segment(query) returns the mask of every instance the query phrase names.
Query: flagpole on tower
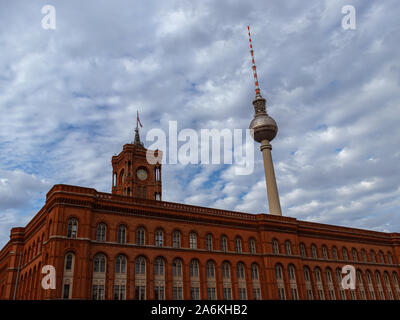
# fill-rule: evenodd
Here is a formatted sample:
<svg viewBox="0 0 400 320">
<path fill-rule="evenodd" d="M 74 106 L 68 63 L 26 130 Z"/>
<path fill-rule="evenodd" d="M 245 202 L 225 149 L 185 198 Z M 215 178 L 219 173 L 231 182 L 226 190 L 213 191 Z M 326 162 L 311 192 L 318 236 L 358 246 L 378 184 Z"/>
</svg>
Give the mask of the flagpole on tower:
<svg viewBox="0 0 400 320">
<path fill-rule="evenodd" d="M 142 146 L 143 148 L 143 144 L 140 140 L 139 129 L 139 124 L 141 128 L 142 127 L 144 126 L 142 124 L 139 117 L 139 113 L 137 109 L 136 129 L 135 127 L 135 136 L 133 144 Z"/>
</svg>

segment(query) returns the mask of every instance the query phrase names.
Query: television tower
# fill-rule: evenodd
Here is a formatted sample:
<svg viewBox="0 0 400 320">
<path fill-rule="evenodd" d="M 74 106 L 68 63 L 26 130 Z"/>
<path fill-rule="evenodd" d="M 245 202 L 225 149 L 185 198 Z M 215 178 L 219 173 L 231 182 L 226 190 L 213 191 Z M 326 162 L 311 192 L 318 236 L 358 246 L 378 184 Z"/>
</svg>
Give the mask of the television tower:
<svg viewBox="0 0 400 320">
<path fill-rule="evenodd" d="M 253 135 L 254 140 L 261 143 L 260 149 L 262 153 L 265 173 L 269 210 L 270 214 L 282 216 L 281 208 L 275 175 L 271 152 L 272 147 L 270 143 L 275 137 L 278 131 L 278 127 L 274 119 L 266 113 L 266 100 L 261 95 L 257 76 L 252 43 L 249 25 L 248 28 L 250 50 L 252 61 L 252 67 L 254 76 L 256 96 L 252 103 L 253 103 L 255 112 L 254 117 L 250 124 L 249 128 L 254 130 Z"/>
</svg>

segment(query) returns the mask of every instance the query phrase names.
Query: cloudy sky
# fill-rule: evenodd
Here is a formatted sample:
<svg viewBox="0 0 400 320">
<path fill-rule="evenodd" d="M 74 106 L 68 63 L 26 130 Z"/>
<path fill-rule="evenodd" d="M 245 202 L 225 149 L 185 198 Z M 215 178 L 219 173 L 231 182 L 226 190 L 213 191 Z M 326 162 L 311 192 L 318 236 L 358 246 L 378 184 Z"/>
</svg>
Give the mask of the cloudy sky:
<svg viewBox="0 0 400 320">
<path fill-rule="evenodd" d="M 253 116 L 254 89 L 246 26 L 251 26 L 261 92 L 268 102 L 268 113 L 278 122 L 279 132 L 273 143 L 273 155 L 283 214 L 303 220 L 400 233 L 400 148 L 400 68 L 399 53 L 400 33 L 398 19 L 400 12 L 398 0 L 374 1 L 288 1 L 157 1 L 4 1 L 0 2 L 0 247 L 8 241 L 10 227 L 25 225 L 44 204 L 46 194 L 52 185 L 60 183 L 92 187 L 104 192 L 111 192 L 111 156 L 121 151 L 123 144 L 132 141 L 138 108 L 143 126 L 142 141 L 151 128 L 168 129 L 168 121 L 177 120 L 178 129 L 191 128 L 197 131 L 203 128 L 247 128 Z M 254 173 L 247 176 L 235 175 L 234 165 L 163 165 L 163 200 L 255 213 L 268 212 L 261 154 L 256 144 Z M 343 5 L 353 5 L 356 10 L 356 30 L 344 30 L 341 26 Z M 42 29 L 42 7 L 49 4 L 56 8 L 56 30 Z M 148 147 L 152 141 L 144 141 Z"/>
</svg>

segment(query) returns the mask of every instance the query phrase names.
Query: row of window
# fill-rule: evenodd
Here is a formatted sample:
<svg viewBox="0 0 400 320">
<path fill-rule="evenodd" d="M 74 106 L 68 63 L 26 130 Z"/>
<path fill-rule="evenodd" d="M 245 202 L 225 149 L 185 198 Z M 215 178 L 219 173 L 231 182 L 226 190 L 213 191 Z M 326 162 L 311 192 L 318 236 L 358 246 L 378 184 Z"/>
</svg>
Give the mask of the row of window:
<svg viewBox="0 0 400 320">
<path fill-rule="evenodd" d="M 67 238 L 77 238 L 78 221 L 74 218 L 68 219 L 67 230 Z M 105 223 L 98 223 L 96 230 L 96 241 L 106 242 L 107 227 Z M 117 227 L 116 237 L 117 243 L 125 244 L 127 239 L 127 229 L 125 225 L 121 225 Z M 146 231 L 142 226 L 136 229 L 136 245 L 146 245 Z M 154 235 L 154 244 L 160 247 L 165 246 L 165 242 L 164 231 L 160 229 L 157 229 Z M 172 246 L 175 248 L 182 248 L 182 235 L 180 231 L 177 230 L 172 233 Z M 189 233 L 189 247 L 193 249 L 198 249 L 198 235 L 194 232 Z M 205 243 L 204 245 L 205 249 L 210 251 L 214 250 L 214 242 L 212 234 L 207 234 L 205 238 Z M 220 240 L 220 250 L 225 252 L 229 251 L 228 244 L 228 236 L 222 236 Z M 238 235 L 235 239 L 235 251 L 239 253 L 243 252 L 242 240 Z M 249 238 L 249 251 L 252 253 L 256 253 L 256 243 L 254 238 Z"/>
<path fill-rule="evenodd" d="M 93 263 L 93 272 L 92 299 L 104 299 L 104 293 L 107 263 L 107 259 L 104 254 L 100 253 L 94 256 Z M 128 266 L 126 256 L 122 255 L 118 255 L 115 259 L 114 270 L 115 275 L 114 294 L 114 299 L 126 299 L 126 283 Z M 146 299 L 146 281 L 147 269 L 147 263 L 146 258 L 142 256 L 138 256 L 135 260 L 134 264 L 135 276 L 135 299 Z M 153 265 L 154 279 L 154 293 L 155 299 L 165 299 L 165 283 L 166 263 L 164 257 L 157 257 L 154 261 Z M 183 270 L 183 262 L 179 257 L 172 261 L 173 299 L 183 299 L 183 288 L 182 284 Z M 70 252 L 65 257 L 63 288 L 62 298 L 71 298 L 71 293 L 73 278 L 73 270 L 74 254 Z M 191 283 L 191 299 L 200 299 L 200 265 L 198 259 L 192 259 L 189 264 L 189 271 Z M 207 297 L 212 300 L 217 299 L 216 282 L 216 267 L 214 261 L 208 260 L 205 266 L 205 270 L 207 281 Z M 221 266 L 221 274 L 224 285 L 224 299 L 232 299 L 231 278 L 231 265 L 228 261 L 224 261 Z M 246 278 L 246 269 L 244 263 L 238 262 L 235 269 L 237 279 L 239 282 L 239 288 L 238 295 L 240 299 L 247 299 Z M 253 296 L 256 299 L 261 299 L 261 293 L 259 281 L 259 266 L 254 262 L 250 267 L 251 271 L 251 278 L 254 287 Z"/>
<path fill-rule="evenodd" d="M 367 296 L 366 291 L 368 291 L 369 299 L 375 300 L 376 296 L 375 292 L 379 292 L 379 299 L 384 300 L 387 298 L 391 300 L 395 299 L 392 288 L 396 291 L 397 299 L 400 299 L 400 290 L 397 273 L 393 271 L 391 277 L 387 271 L 384 271 L 383 276 L 385 288 L 387 293 L 387 297 L 385 297 L 385 291 L 382 284 L 380 271 L 375 271 L 374 276 L 375 283 L 373 283 L 372 271 L 367 270 L 364 277 L 362 270 L 356 270 L 356 286 L 359 296 L 357 299 L 357 290 L 350 290 L 350 295 L 352 299 L 356 299 L 367 300 Z M 323 278 L 320 267 L 315 267 L 312 274 L 309 267 L 305 266 L 303 270 L 308 300 L 314 300 L 314 291 L 317 291 L 317 298 L 321 300 L 325 300 L 325 286 L 327 286 L 327 290 L 329 294 L 329 299 L 336 300 L 335 289 L 339 289 L 340 299 L 345 300 L 346 295 L 342 285 L 343 275 L 340 268 L 336 269 L 336 282 L 333 280 L 332 271 L 328 266 L 325 271 Z M 291 263 L 288 267 L 288 278 L 284 277 L 283 266 L 279 263 L 275 265 L 275 274 L 278 286 L 278 295 L 280 299 L 287 299 L 285 283 L 289 279 L 290 295 L 290 299 L 298 300 L 296 278 L 296 268 Z"/>
<path fill-rule="evenodd" d="M 376 262 L 393 264 L 393 260 L 391 252 L 387 252 L 386 259 L 383 251 L 379 251 L 378 260 L 374 250 L 369 251 L 369 260 L 365 249 L 361 249 L 361 261 L 358 251 L 353 247 L 351 253 L 352 260 L 356 262 L 358 261 L 378 263 Z M 310 245 L 311 255 L 308 255 L 307 249 L 304 243 L 300 243 L 299 248 L 301 257 L 311 257 L 315 259 L 321 258 L 315 244 Z M 330 252 L 324 244 L 321 248 L 322 258 L 339 260 L 339 252 L 336 246 L 333 246 Z M 67 237 L 72 238 L 76 238 L 78 221 L 74 218 L 68 220 L 68 224 Z M 107 226 L 103 223 L 97 224 L 96 237 L 96 241 L 106 241 L 106 232 Z M 136 245 L 146 245 L 146 232 L 143 227 L 139 227 L 136 231 Z M 126 243 L 126 235 L 127 233 L 125 225 L 120 225 L 117 229 L 117 242 L 122 244 Z M 165 246 L 163 230 L 159 229 L 155 233 L 155 238 L 154 242 L 156 246 Z M 180 249 L 182 236 L 180 231 L 176 230 L 172 236 L 172 246 Z M 214 242 L 212 234 L 207 234 L 205 238 L 205 248 L 210 251 L 214 250 Z M 194 231 L 189 234 L 189 247 L 193 249 L 197 249 L 197 235 Z M 220 242 L 220 250 L 225 252 L 228 251 L 228 240 L 227 236 L 222 236 Z M 238 235 L 235 239 L 235 252 L 242 253 L 242 240 Z M 278 239 L 272 239 L 273 254 L 280 254 L 280 247 Z M 348 262 L 349 258 L 347 247 L 342 247 L 340 259 Z M 256 254 L 256 243 L 254 238 L 249 238 L 249 251 Z M 285 243 L 285 253 L 292 256 L 292 244 L 288 239 Z"/>
<path fill-rule="evenodd" d="M 310 248 L 311 252 L 311 255 L 308 254 L 307 249 L 304 243 L 300 243 L 299 248 L 301 257 L 311 257 L 315 259 L 321 258 L 328 259 L 339 260 L 339 252 L 336 246 L 333 246 L 329 253 L 327 246 L 323 245 L 321 248 L 321 255 L 320 255 L 316 245 L 312 244 Z M 364 262 L 383 263 L 393 264 L 393 260 L 391 252 L 388 251 L 386 255 L 386 260 L 383 251 L 379 251 L 379 262 L 374 250 L 371 249 L 369 253 L 369 260 L 365 249 L 361 249 L 361 260 L 357 249 L 352 248 L 351 253 L 352 260 L 356 262 L 360 261 Z M 272 239 L 273 254 L 280 254 L 280 245 L 277 239 Z M 286 240 L 284 244 L 285 250 L 286 255 L 292 255 L 292 245 L 290 241 Z M 340 259 L 342 260 L 349 261 L 349 256 L 348 251 L 346 247 L 342 248 Z"/>
<path fill-rule="evenodd" d="M 98 254 L 94 257 L 93 264 L 93 272 L 98 273 L 98 272 L 102 273 L 106 272 L 106 258 L 104 254 Z M 115 260 L 115 273 L 127 273 L 127 258 L 123 255 L 118 255 Z M 135 275 L 142 275 L 146 274 L 146 260 L 142 255 L 135 259 Z M 165 260 L 161 257 L 157 257 L 154 262 L 154 275 L 159 276 L 164 275 L 165 269 Z M 182 260 L 179 258 L 175 258 L 172 263 L 172 272 L 173 276 L 180 277 L 182 276 Z M 199 277 L 199 261 L 193 258 L 189 264 L 190 277 Z M 215 270 L 215 265 L 214 261 L 210 260 L 206 263 L 206 274 L 207 278 L 215 278 L 216 275 Z M 224 261 L 221 266 L 221 274 L 223 279 L 231 277 L 231 267 L 229 262 Z M 236 266 L 236 275 L 238 279 L 245 279 L 245 265 L 240 261 Z M 251 266 L 251 279 L 255 280 L 259 279 L 259 269 L 257 264 L 253 263 Z M 65 261 L 65 270 L 68 271 L 72 269 L 72 260 L 73 254 L 69 253 L 66 257 Z"/>
</svg>

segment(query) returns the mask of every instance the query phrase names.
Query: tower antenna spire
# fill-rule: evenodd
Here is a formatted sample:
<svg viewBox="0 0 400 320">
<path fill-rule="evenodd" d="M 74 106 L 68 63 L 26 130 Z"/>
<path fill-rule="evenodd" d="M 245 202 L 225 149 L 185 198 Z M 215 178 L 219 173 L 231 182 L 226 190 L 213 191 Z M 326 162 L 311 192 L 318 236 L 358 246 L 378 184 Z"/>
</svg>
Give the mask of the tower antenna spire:
<svg viewBox="0 0 400 320">
<path fill-rule="evenodd" d="M 249 40 L 250 50 L 252 62 L 253 75 L 254 75 L 255 86 L 256 96 L 261 96 L 260 91 L 259 85 L 256 68 L 253 49 L 251 36 L 250 32 L 250 28 L 248 25 L 248 30 Z"/>
</svg>

